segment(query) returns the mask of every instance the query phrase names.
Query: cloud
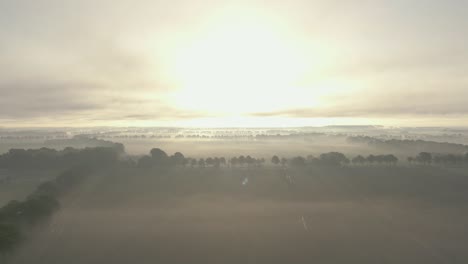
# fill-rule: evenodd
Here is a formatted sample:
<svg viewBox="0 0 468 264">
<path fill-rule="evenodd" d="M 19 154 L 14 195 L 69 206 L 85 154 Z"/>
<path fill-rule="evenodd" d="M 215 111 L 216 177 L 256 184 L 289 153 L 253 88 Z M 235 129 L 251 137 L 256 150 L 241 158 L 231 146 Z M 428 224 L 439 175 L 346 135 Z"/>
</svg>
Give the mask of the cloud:
<svg viewBox="0 0 468 264">
<path fill-rule="evenodd" d="M 40 37 L 33 34 L 19 35 L 3 33 L 0 29 L 0 38 L 5 39 L 0 50 L 0 73 L 0 120 L 9 120 L 15 123 L 30 123 L 57 122 L 73 124 L 90 121 L 115 121 L 117 117 L 125 120 L 124 116 L 146 113 L 156 119 L 173 115 L 174 118 L 185 115 L 169 107 L 164 99 L 171 90 L 171 85 L 161 77 L 157 66 L 153 65 L 145 52 L 125 47 L 119 42 L 117 34 L 112 37 L 96 36 L 88 30 L 83 29 L 72 34 L 48 34 Z"/>
<path fill-rule="evenodd" d="M 439 90 L 431 89 L 415 91 L 402 91 L 400 90 L 369 94 L 361 93 L 344 97 L 338 96 L 328 100 L 329 104 L 321 107 L 309 107 L 286 109 L 278 111 L 250 113 L 251 116 L 266 117 L 271 117 L 275 116 L 299 118 L 327 118 L 354 117 L 358 118 L 367 117 L 392 117 L 439 116 L 437 117 L 450 116 L 468 116 L 468 104 L 466 104 L 466 98 L 468 98 L 468 89 L 465 89 L 466 85 L 461 87 L 449 89 L 440 88 Z"/>
<path fill-rule="evenodd" d="M 179 109 L 172 104 L 170 94 L 177 88 L 168 71 L 166 57 L 171 45 L 182 41 L 194 41 L 191 37 L 199 34 L 197 26 L 207 22 L 206 18 L 218 13 L 227 2 L 210 0 L 202 1 L 174 0 L 170 4 L 154 1 L 105 0 L 99 1 L 17 0 L 0 2 L 0 121 L 7 120 L 13 124 L 50 122 L 77 124 L 142 121 L 188 119 L 216 116 L 216 113 Z M 310 118 L 321 117 L 386 117 L 468 115 L 468 80 L 465 75 L 468 70 L 468 52 L 465 47 L 468 40 L 468 21 L 464 13 L 467 4 L 455 1 L 436 1 L 412 2 L 395 0 L 385 1 L 347 2 L 344 8 L 342 1 L 293 1 L 287 4 L 283 1 L 265 4 L 261 1 L 250 1 L 243 4 L 247 7 L 254 5 L 263 12 L 269 12 L 291 31 L 291 36 L 300 35 L 301 45 L 319 47 L 317 54 L 323 51 L 324 65 L 318 60 L 317 66 L 298 84 L 312 90 L 298 93 L 315 96 L 313 89 L 321 90 L 317 96 L 319 105 L 305 108 L 299 95 L 288 97 L 288 91 L 271 91 L 269 95 L 282 100 L 292 100 L 284 104 L 275 100 L 270 101 L 283 107 L 275 111 L 259 111 L 250 115 L 261 117 L 281 116 Z M 327 87 L 314 88 L 319 79 L 357 83 L 356 88 L 331 92 Z M 240 108 L 248 102 L 268 101 L 268 98 L 246 96 L 245 102 L 238 102 Z"/>
</svg>

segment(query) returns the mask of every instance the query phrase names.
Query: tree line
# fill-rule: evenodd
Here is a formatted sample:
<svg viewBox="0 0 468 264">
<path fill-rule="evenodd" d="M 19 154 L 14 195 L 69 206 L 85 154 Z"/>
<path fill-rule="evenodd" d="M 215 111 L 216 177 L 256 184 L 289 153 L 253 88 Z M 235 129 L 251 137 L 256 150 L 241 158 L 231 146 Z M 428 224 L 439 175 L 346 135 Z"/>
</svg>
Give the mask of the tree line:
<svg viewBox="0 0 468 264">
<path fill-rule="evenodd" d="M 0 258 L 9 252 L 25 238 L 26 231 L 47 220 L 54 212 L 60 208 L 59 198 L 66 194 L 84 180 L 84 178 L 93 171 L 122 162 L 118 159 L 124 150 L 117 144 L 112 147 L 100 147 L 80 149 L 69 148 L 59 151 L 51 149 L 43 148 L 35 150 L 13 149 L 6 153 L 0 156 L 0 167 L 12 169 L 25 168 L 66 168 L 64 172 L 57 176 L 54 180 L 43 182 L 23 201 L 12 200 L 4 206 L 0 208 Z"/>
<path fill-rule="evenodd" d="M 266 163 L 265 158 L 256 158 L 249 155 L 242 155 L 230 158 L 220 157 L 192 158 L 186 157 L 180 151 L 170 155 L 158 148 L 151 149 L 150 153 L 139 158 L 135 162 L 122 163 L 123 146 L 116 145 L 112 147 L 101 147 L 80 149 L 68 148 L 59 151 L 52 149 L 44 148 L 32 150 L 13 149 L 0 156 L 0 168 L 48 168 L 67 167 L 66 171 L 58 176 L 55 180 L 45 182 L 39 185 L 36 190 L 23 201 L 11 201 L 0 209 L 0 253 L 4 253 L 10 250 L 21 241 L 25 234 L 24 229 L 31 228 L 47 219 L 60 207 L 59 198 L 67 193 L 77 185 L 93 170 L 106 167 L 118 163 L 127 166 L 139 167 L 144 169 L 151 168 L 158 168 L 158 170 L 180 166 L 186 166 L 203 168 L 210 167 L 217 168 L 225 166 L 234 167 L 260 167 Z M 353 166 L 376 165 L 395 166 L 400 160 L 393 154 L 364 156 L 358 155 L 350 159 L 345 154 L 338 152 L 329 152 L 321 154 L 317 157 L 310 155 L 306 157 L 298 156 L 287 158 L 274 155 L 269 161 L 276 166 L 302 167 L 311 165 L 326 166 Z M 417 156 L 407 158 L 410 163 L 427 165 L 432 164 L 445 164 L 449 165 L 468 164 L 468 154 L 434 154 L 427 152 L 421 152 Z"/>
<path fill-rule="evenodd" d="M 79 165 L 86 165 L 90 167 L 100 167 L 117 162 L 125 153 L 123 144 L 117 143 L 111 147 L 99 147 L 79 149 L 68 147 L 62 150 L 57 150 L 48 148 L 32 149 L 11 149 L 6 153 L 0 155 L 0 168 L 4 168 L 8 169 L 21 168 L 39 169 L 44 168 L 68 168 Z M 242 155 L 230 158 L 220 157 L 192 158 L 186 157 L 180 152 L 169 155 L 161 149 L 157 148 L 152 148 L 149 155 L 145 155 L 134 161 L 129 158 L 126 162 L 135 166 L 143 168 L 159 167 L 160 168 L 168 168 L 176 166 L 185 166 L 205 168 L 206 167 L 212 167 L 217 168 L 225 166 L 234 167 L 258 167 L 263 166 L 267 161 L 263 158 L 256 158 L 249 155 Z M 308 165 L 326 165 L 337 166 L 352 165 L 356 166 L 373 165 L 379 165 L 394 166 L 400 161 L 394 154 L 376 155 L 371 154 L 367 156 L 358 155 L 350 159 L 345 154 L 338 152 L 329 152 L 321 154 L 317 157 L 310 155 L 306 157 L 298 156 L 290 158 L 280 157 L 275 155 L 269 160 L 272 164 L 286 166 L 298 167 Z M 463 155 L 459 154 L 432 154 L 428 152 L 422 152 L 414 157 L 408 157 L 407 161 L 412 164 L 426 164 L 457 165 L 468 164 L 468 153 Z"/>
<path fill-rule="evenodd" d="M 62 150 L 58 150 L 49 148 L 31 149 L 11 149 L 0 156 L 0 168 L 12 169 L 19 168 L 29 168 L 33 169 L 50 168 L 68 168 L 79 165 L 99 166 L 115 162 L 124 153 L 124 149 L 123 145 L 119 143 L 115 143 L 112 147 L 98 147 L 79 149 L 67 147 Z"/>
<path fill-rule="evenodd" d="M 82 182 L 85 177 L 91 170 L 87 167 L 77 167 L 68 170 L 59 175 L 56 179 L 42 183 L 23 201 L 12 200 L 4 206 L 0 208 L 0 256 L 4 256 L 15 248 L 25 237 L 28 230 L 44 222 L 56 211 L 60 208 L 59 198 L 67 193 L 77 185 Z"/>
<path fill-rule="evenodd" d="M 466 145 L 453 143 L 441 142 L 430 141 L 424 140 L 413 140 L 407 139 L 403 140 L 399 139 L 392 139 L 386 140 L 373 137 L 365 136 L 351 136 L 347 138 L 347 142 L 354 144 L 362 144 L 370 146 L 375 148 L 382 149 L 386 149 L 392 152 L 410 152 L 422 150 L 433 152 L 458 153 L 464 153 L 468 151 L 468 146 Z"/>
<path fill-rule="evenodd" d="M 280 164 L 284 166 L 288 165 L 293 166 L 319 165 L 332 166 L 341 166 L 353 164 L 354 165 L 397 165 L 398 159 L 395 155 L 391 154 L 385 155 L 370 155 L 366 157 L 359 155 L 355 157 L 350 160 L 347 156 L 342 153 L 338 152 L 330 152 L 328 153 L 324 153 L 317 157 L 310 155 L 305 158 L 301 156 L 297 156 L 290 159 L 282 158 L 281 159 L 276 155 L 272 157 L 271 162 L 276 165 Z"/>
<path fill-rule="evenodd" d="M 177 166 L 186 166 L 203 168 L 208 167 L 218 168 L 223 166 L 236 167 L 262 167 L 267 161 L 263 158 L 256 158 L 249 155 L 241 155 L 227 159 L 224 157 L 217 157 L 195 158 L 185 157 L 181 152 L 177 152 L 170 156 L 164 151 L 158 148 L 153 148 L 149 154 L 139 158 L 137 162 L 137 166 L 143 168 L 149 168 L 153 167 L 166 168 Z M 399 160 L 394 154 L 380 155 L 370 155 L 366 157 L 359 155 L 351 159 L 342 153 L 338 152 L 330 152 L 324 153 L 317 157 L 310 155 L 306 157 L 298 156 L 290 158 L 280 157 L 275 155 L 269 160 L 272 164 L 276 165 L 297 167 L 309 165 L 341 166 L 346 165 L 396 165 Z"/>
<path fill-rule="evenodd" d="M 407 161 L 412 164 L 417 164 L 428 165 L 432 164 L 450 166 L 464 165 L 468 165 L 468 153 L 463 154 L 434 154 L 427 152 L 421 152 L 416 156 L 407 158 Z"/>
</svg>

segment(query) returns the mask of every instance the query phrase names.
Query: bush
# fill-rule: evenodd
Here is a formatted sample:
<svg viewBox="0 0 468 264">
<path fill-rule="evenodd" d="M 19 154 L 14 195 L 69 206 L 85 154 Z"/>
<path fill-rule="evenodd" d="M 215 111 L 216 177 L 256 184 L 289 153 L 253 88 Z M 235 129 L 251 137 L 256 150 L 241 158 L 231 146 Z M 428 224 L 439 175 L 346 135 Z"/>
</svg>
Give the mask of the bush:
<svg viewBox="0 0 468 264">
<path fill-rule="evenodd" d="M 17 225 L 5 223 L 0 223 L 0 253 L 3 252 L 9 251 L 13 249 L 15 245 L 19 243 L 21 239 L 21 233 L 19 228 Z"/>
</svg>

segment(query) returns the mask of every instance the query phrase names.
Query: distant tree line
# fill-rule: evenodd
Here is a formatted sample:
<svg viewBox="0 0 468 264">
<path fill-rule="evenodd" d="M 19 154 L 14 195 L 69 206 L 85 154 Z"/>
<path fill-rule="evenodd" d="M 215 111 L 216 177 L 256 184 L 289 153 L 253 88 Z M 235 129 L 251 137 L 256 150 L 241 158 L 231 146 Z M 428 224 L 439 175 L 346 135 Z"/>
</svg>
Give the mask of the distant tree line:
<svg viewBox="0 0 468 264">
<path fill-rule="evenodd" d="M 389 151 L 394 152 L 412 152 L 416 149 L 421 150 L 438 152 L 455 153 L 464 153 L 468 151 L 468 146 L 461 144 L 443 142 L 439 142 L 423 140 L 407 140 L 395 139 L 385 140 L 367 136 L 351 136 L 347 138 L 347 142 L 355 144 L 364 144 L 375 148 L 391 150 Z"/>
<path fill-rule="evenodd" d="M 184 166 L 188 164 L 188 160 L 181 152 L 177 152 L 170 156 L 164 151 L 158 148 L 154 148 L 150 150 L 150 155 L 146 155 L 138 159 L 137 166 L 143 168 L 150 168 L 154 167 L 163 168 L 167 168 L 177 166 Z"/>
<path fill-rule="evenodd" d="M 44 141 L 44 146 L 52 148 L 59 149 L 65 146 L 82 149 L 85 148 L 103 147 L 112 148 L 120 148 L 123 152 L 123 144 L 96 138 L 91 135 L 77 135 L 72 138 L 58 139 L 52 139 Z"/>
<path fill-rule="evenodd" d="M 343 153 L 337 152 L 330 152 L 328 153 L 324 153 L 317 157 L 310 155 L 305 158 L 301 156 L 297 156 L 290 159 L 282 158 L 281 159 L 276 155 L 271 158 L 271 162 L 276 165 L 280 164 L 283 166 L 289 165 L 295 167 L 310 165 L 333 166 L 342 166 L 351 164 L 356 165 L 397 165 L 398 159 L 395 155 L 391 154 L 385 155 L 370 155 L 366 157 L 359 155 L 351 159 L 347 158 Z"/>
<path fill-rule="evenodd" d="M 351 163 L 355 165 L 393 165 L 393 166 L 397 164 L 399 160 L 396 156 L 392 154 L 380 155 L 372 155 L 372 154 L 365 157 L 359 155 L 355 157 L 351 160 Z"/>
<path fill-rule="evenodd" d="M 240 155 L 240 156 L 229 159 L 229 162 L 232 167 L 240 166 L 242 167 L 243 166 L 254 167 L 252 166 L 258 167 L 262 166 L 265 162 L 265 159 L 263 158 L 254 158 L 249 155 L 245 156 L 244 155 Z"/>
<path fill-rule="evenodd" d="M 310 155 L 306 157 L 299 156 L 293 157 L 289 159 L 283 157 L 281 158 L 275 155 L 271 158 L 271 162 L 276 165 L 286 166 L 299 167 L 310 165 L 320 165 L 335 166 L 339 166 L 349 164 L 349 159 L 343 154 L 339 152 L 331 152 L 327 153 L 324 153 L 317 157 Z"/>
<path fill-rule="evenodd" d="M 432 164 L 448 166 L 453 166 L 468 165 L 468 152 L 463 155 L 461 154 L 434 154 L 427 152 L 420 152 L 417 156 L 413 157 L 408 157 L 407 160 L 409 163 L 414 164 L 428 165 Z"/>
<path fill-rule="evenodd" d="M 150 155 L 146 155 L 140 158 L 137 163 L 139 167 L 144 168 L 168 168 L 178 166 L 186 166 L 203 168 L 208 167 L 218 168 L 223 166 L 238 167 L 262 167 L 267 161 L 263 158 L 255 158 L 249 155 L 241 155 L 227 159 L 223 157 L 192 158 L 186 157 L 181 153 L 177 152 L 170 156 L 164 151 L 158 148 L 155 148 L 150 151 Z M 351 160 L 342 153 L 338 152 L 323 153 L 318 158 L 311 155 L 306 157 L 298 156 L 290 158 L 280 157 L 275 155 L 271 158 L 270 162 L 275 165 L 298 167 L 309 165 L 336 166 L 351 165 L 396 165 L 399 160 L 394 154 L 380 155 L 370 155 L 366 157 L 359 155 L 351 159 Z"/>
<path fill-rule="evenodd" d="M 110 147 L 99 147 L 79 149 L 68 147 L 62 150 L 57 150 L 48 148 L 32 149 L 11 149 L 0 156 L 0 168 L 5 168 L 9 169 L 20 168 L 38 169 L 43 168 L 68 168 L 79 165 L 87 165 L 93 167 L 106 165 L 115 162 L 124 152 L 123 144 L 117 143 Z"/>
<path fill-rule="evenodd" d="M 154 148 L 150 151 L 150 155 L 146 155 L 138 159 L 137 166 L 143 168 L 153 168 L 151 167 L 166 168 L 180 166 L 201 167 L 199 168 L 211 167 L 218 168 L 224 166 L 230 166 L 234 167 L 239 166 L 249 166 L 247 167 L 256 166 L 260 166 L 265 163 L 265 158 L 254 158 L 249 155 L 230 158 L 229 160 L 224 157 L 217 157 L 195 158 L 185 157 L 181 152 L 177 152 L 170 156 L 164 151 L 158 148 Z"/>
<path fill-rule="evenodd" d="M 217 133 L 212 133 L 209 131 L 203 131 L 204 133 L 197 134 L 191 133 L 186 134 L 177 132 L 172 132 L 179 134 L 172 135 L 168 134 L 160 135 L 135 134 L 125 135 L 101 134 L 91 135 L 101 138 L 105 138 L 116 139 L 120 138 L 131 139 L 145 139 L 149 138 L 168 139 L 201 139 L 203 140 L 208 139 L 213 140 L 217 139 L 230 140 L 263 140 L 276 139 L 274 140 L 282 139 L 286 140 L 291 139 L 308 139 L 315 138 L 319 136 L 326 136 L 330 137 L 335 136 L 345 136 L 343 135 L 328 135 L 324 133 L 314 132 L 307 132 L 299 133 L 296 131 L 264 131 L 260 132 L 252 131 L 240 131 L 234 132 L 228 131 L 224 131 Z M 61 142 L 57 140 L 56 142 Z"/>
</svg>

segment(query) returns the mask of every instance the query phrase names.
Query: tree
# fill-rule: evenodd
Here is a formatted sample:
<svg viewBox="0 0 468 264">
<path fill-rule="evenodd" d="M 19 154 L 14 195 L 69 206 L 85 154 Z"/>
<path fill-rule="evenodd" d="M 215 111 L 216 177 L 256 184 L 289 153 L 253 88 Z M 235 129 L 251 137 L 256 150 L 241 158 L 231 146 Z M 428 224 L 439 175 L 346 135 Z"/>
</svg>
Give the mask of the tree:
<svg viewBox="0 0 468 264">
<path fill-rule="evenodd" d="M 158 163 L 163 163 L 167 161 L 168 157 L 168 155 L 162 150 L 158 148 L 154 148 L 152 149 L 151 149 L 150 153 L 154 161 Z"/>
<path fill-rule="evenodd" d="M 385 162 L 385 156 L 381 155 L 376 155 L 375 157 L 375 161 L 380 165 Z"/>
<path fill-rule="evenodd" d="M 197 160 L 195 159 L 191 159 L 191 165 L 192 169 L 197 163 Z"/>
<path fill-rule="evenodd" d="M 39 196 L 33 195 L 26 200 L 27 201 L 22 202 L 21 210 L 22 218 L 29 223 L 33 224 L 42 220 L 52 215 L 52 213 L 60 207 L 59 203 L 54 197 L 38 195 Z"/>
<path fill-rule="evenodd" d="M 230 162 L 233 167 L 238 166 L 236 165 L 240 162 L 238 162 L 238 158 L 236 157 L 234 157 L 230 159 Z"/>
<path fill-rule="evenodd" d="M 213 166 L 214 164 L 214 159 L 210 157 L 207 157 L 205 161 L 207 166 Z"/>
<path fill-rule="evenodd" d="M 61 174 L 56 178 L 55 182 L 60 189 L 61 192 L 64 192 L 70 190 L 80 183 L 84 180 L 87 173 L 87 168 L 73 168 L 71 169 L 66 171 Z"/>
<path fill-rule="evenodd" d="M 346 157 L 345 158 L 341 163 L 343 165 L 344 164 L 345 165 L 349 165 L 350 164 L 350 160 Z"/>
<path fill-rule="evenodd" d="M 312 155 L 308 155 L 307 158 L 306 162 L 309 164 L 316 164 L 319 160 L 319 159 Z"/>
<path fill-rule="evenodd" d="M 19 226 L 14 224 L 0 223 L 0 257 L 1 257 L 2 252 L 7 252 L 13 249 L 15 245 L 19 243 L 21 239 L 21 235 L 20 231 Z"/>
<path fill-rule="evenodd" d="M 373 162 L 376 162 L 376 156 L 375 156 L 371 154 L 372 155 L 370 155 L 366 158 L 367 162 L 371 164 L 371 165 L 375 163 Z"/>
<path fill-rule="evenodd" d="M 245 162 L 249 167 L 251 166 L 255 163 L 254 159 L 249 155 L 245 158 Z"/>
<path fill-rule="evenodd" d="M 204 159 L 202 158 L 200 158 L 198 162 L 198 166 L 202 168 L 204 168 L 206 164 Z"/>
<path fill-rule="evenodd" d="M 384 156 L 384 159 L 387 164 L 395 166 L 398 161 L 398 158 L 392 154 L 389 154 Z"/>
<path fill-rule="evenodd" d="M 171 159 L 174 165 L 182 165 L 184 164 L 185 156 L 180 152 L 176 152 L 172 157 L 171 155 Z"/>
<path fill-rule="evenodd" d="M 456 165 L 464 162 L 464 156 L 452 154 L 449 154 L 445 155 L 437 155 L 432 158 L 432 161 L 437 164 L 452 165 Z"/>
<path fill-rule="evenodd" d="M 363 156 L 359 155 L 357 156 L 352 159 L 352 163 L 355 165 L 360 164 L 358 165 L 363 165 L 366 161 L 366 160 Z"/>
<path fill-rule="evenodd" d="M 339 152 L 328 152 L 330 153 L 325 153 L 320 155 L 320 160 L 325 164 L 334 166 L 338 166 L 340 165 L 349 163 L 349 159 L 343 154 Z"/>
<path fill-rule="evenodd" d="M 42 195 L 57 197 L 60 193 L 60 189 L 56 182 L 52 181 L 46 181 L 38 186 L 36 190 L 36 193 L 40 193 Z"/>
<path fill-rule="evenodd" d="M 432 162 L 432 154 L 427 152 L 420 152 L 416 158 L 417 161 L 424 164 L 424 165 L 433 163 Z"/>
<path fill-rule="evenodd" d="M 271 160 L 272 163 L 276 165 L 278 165 L 280 162 L 280 160 L 278 156 L 274 155 Z"/>
<path fill-rule="evenodd" d="M 306 161 L 305 158 L 301 157 L 302 156 L 299 156 L 292 158 L 290 164 L 291 162 L 291 166 L 298 167 L 304 167 L 306 165 Z"/>
</svg>

